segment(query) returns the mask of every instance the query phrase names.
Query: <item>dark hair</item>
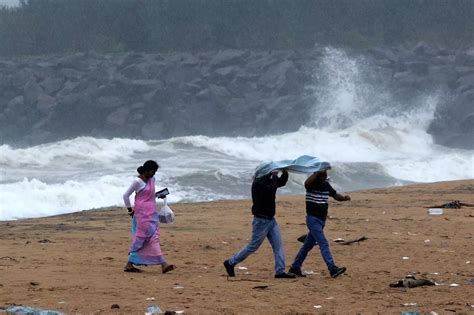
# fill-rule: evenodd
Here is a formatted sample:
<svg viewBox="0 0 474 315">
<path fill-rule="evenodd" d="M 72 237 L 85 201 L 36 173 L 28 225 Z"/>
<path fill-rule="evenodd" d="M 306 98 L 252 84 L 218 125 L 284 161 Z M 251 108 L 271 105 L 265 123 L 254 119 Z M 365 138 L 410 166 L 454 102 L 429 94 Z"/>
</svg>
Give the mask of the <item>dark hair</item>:
<svg viewBox="0 0 474 315">
<path fill-rule="evenodd" d="M 148 171 L 152 170 L 156 172 L 158 170 L 159 166 L 156 162 L 152 160 L 148 160 L 141 166 L 137 168 L 137 171 L 140 175 L 143 174 Z"/>
</svg>

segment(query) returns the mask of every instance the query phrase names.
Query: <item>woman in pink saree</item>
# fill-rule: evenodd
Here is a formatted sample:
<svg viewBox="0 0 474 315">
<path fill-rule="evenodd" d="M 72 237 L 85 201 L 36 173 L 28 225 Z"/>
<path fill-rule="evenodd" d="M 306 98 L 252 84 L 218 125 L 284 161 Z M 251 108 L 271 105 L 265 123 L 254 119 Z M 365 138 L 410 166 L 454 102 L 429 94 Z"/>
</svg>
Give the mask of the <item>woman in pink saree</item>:
<svg viewBox="0 0 474 315">
<path fill-rule="evenodd" d="M 160 232 L 158 216 L 156 209 L 155 194 L 155 181 L 154 176 L 159 167 L 155 161 L 149 160 L 137 169 L 139 175 L 134 180 L 123 196 L 124 202 L 128 210 L 128 214 L 132 217 L 132 243 L 129 250 L 128 261 L 124 268 L 124 272 L 138 272 L 142 271 L 133 265 L 161 265 L 163 274 L 176 269 L 175 265 L 168 264 L 166 261 L 160 245 Z M 135 191 L 135 197 L 134 210 L 130 205 L 130 195 Z"/>
</svg>

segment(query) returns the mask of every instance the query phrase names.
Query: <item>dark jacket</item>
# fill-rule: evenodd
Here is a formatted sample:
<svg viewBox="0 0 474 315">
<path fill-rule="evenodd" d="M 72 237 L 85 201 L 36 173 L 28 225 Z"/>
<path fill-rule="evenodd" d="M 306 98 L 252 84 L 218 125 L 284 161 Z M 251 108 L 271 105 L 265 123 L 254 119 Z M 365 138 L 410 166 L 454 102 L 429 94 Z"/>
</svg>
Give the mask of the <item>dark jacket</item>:
<svg viewBox="0 0 474 315">
<path fill-rule="evenodd" d="M 252 214 L 257 217 L 272 219 L 275 215 L 276 203 L 275 205 L 276 192 L 278 188 L 283 186 L 287 183 L 288 177 L 288 173 L 284 173 L 279 177 L 271 174 L 263 177 L 254 179 L 252 186 L 252 199 L 253 203 L 252 210 Z"/>
</svg>

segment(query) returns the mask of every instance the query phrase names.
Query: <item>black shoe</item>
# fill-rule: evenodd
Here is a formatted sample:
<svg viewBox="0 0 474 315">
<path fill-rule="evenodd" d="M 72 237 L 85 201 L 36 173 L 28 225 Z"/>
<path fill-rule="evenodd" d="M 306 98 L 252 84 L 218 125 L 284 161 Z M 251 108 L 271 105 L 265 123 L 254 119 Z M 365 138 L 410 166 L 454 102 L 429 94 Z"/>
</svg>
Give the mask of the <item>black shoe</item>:
<svg viewBox="0 0 474 315">
<path fill-rule="evenodd" d="M 343 274 L 346 270 L 346 268 L 344 267 L 336 267 L 330 271 L 330 276 L 333 278 L 339 277 L 338 276 Z"/>
<path fill-rule="evenodd" d="M 293 274 L 297 276 L 298 277 L 305 277 L 307 276 L 303 274 L 300 268 L 296 268 L 290 267 L 289 271 L 288 272 Z"/>
<path fill-rule="evenodd" d="M 296 275 L 292 273 L 288 272 L 289 273 L 282 272 L 284 273 L 275 274 L 275 278 L 285 278 L 289 279 L 296 278 Z"/>
<path fill-rule="evenodd" d="M 304 243 L 307 236 L 307 234 L 303 234 L 305 235 L 302 235 L 296 239 L 300 242 L 303 243 Z"/>
<path fill-rule="evenodd" d="M 303 243 L 304 243 L 306 239 L 308 234 L 304 234 L 306 235 L 302 235 L 296 239 L 300 242 Z M 315 241 L 314 246 L 317 246 L 318 244 L 319 243 Z"/>
<path fill-rule="evenodd" d="M 223 264 L 224 264 L 226 271 L 229 277 L 235 277 L 235 275 L 234 266 L 230 264 L 229 260 L 225 260 Z"/>
</svg>

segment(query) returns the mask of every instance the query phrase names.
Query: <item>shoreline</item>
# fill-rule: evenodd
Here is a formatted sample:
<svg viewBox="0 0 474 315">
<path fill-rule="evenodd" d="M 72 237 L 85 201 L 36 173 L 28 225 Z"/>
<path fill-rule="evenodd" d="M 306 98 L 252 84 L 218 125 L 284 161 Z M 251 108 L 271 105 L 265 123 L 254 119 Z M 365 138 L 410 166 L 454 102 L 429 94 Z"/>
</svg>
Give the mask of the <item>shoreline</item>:
<svg viewBox="0 0 474 315">
<path fill-rule="evenodd" d="M 474 205 L 474 179 L 371 189 L 351 192 L 352 202 L 330 201 L 329 217 L 325 230 L 336 264 L 348 267 L 347 274 L 336 279 L 330 279 L 317 247 L 309 253 L 302 270 L 312 273 L 307 278 L 291 279 L 273 279 L 273 257 L 267 241 L 241 264 L 235 279 L 228 280 L 222 262 L 246 244 L 251 232 L 251 200 L 229 200 L 193 203 L 179 203 L 170 205 L 177 216 L 175 224 L 161 226 L 162 247 L 169 262 L 177 265 L 177 269 L 164 275 L 158 266 L 143 267 L 144 273 L 130 274 L 122 271 L 130 241 L 130 219 L 123 207 L 108 207 L 38 218 L 0 221 L 0 310 L 14 304 L 58 311 L 68 314 L 144 314 L 148 304 L 156 304 L 163 310 L 182 310 L 186 313 L 234 314 L 255 313 L 353 313 L 364 312 L 399 313 L 403 311 L 437 312 L 442 313 L 452 310 L 468 313 L 474 312 L 474 256 L 472 252 L 473 237 L 474 207 L 463 207 L 459 209 L 445 209 L 442 216 L 429 216 L 426 208 L 457 200 Z M 290 265 L 300 245 L 296 238 L 306 233 L 304 195 L 290 196 L 277 194 L 277 220 L 280 226 L 286 254 L 286 266 Z M 409 289 L 390 288 L 389 284 L 411 272 L 416 272 L 417 278 L 431 278 L 442 285 Z M 335 238 L 355 239 L 363 236 L 368 240 L 346 246 L 333 242 Z M 120 309 L 111 309 L 111 304 L 118 304 Z"/>
<path fill-rule="evenodd" d="M 28 220 L 45 219 L 64 216 L 80 213 L 90 212 L 105 211 L 109 210 L 125 208 L 125 206 L 106 206 L 104 207 L 94 208 L 79 210 L 63 213 L 39 217 L 21 218 L 9 220 L 0 220 L 0 223 L 21 221 Z M 461 179 L 457 180 L 443 181 L 424 183 L 409 183 L 400 185 L 371 188 L 348 191 L 337 190 L 348 194 L 363 192 L 375 191 L 381 189 L 386 189 L 415 186 L 422 185 L 434 185 L 439 184 L 471 181 L 471 179 Z M 186 202 L 168 203 L 171 205 L 190 205 L 210 204 L 222 202 L 240 202 L 251 201 L 250 198 L 243 198 L 241 199 L 223 199 L 208 201 L 194 201 Z M 277 198 L 296 198 L 300 197 L 304 199 L 304 193 L 296 195 L 294 194 L 288 194 L 283 195 L 277 192 Z"/>
</svg>

